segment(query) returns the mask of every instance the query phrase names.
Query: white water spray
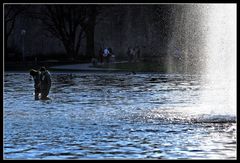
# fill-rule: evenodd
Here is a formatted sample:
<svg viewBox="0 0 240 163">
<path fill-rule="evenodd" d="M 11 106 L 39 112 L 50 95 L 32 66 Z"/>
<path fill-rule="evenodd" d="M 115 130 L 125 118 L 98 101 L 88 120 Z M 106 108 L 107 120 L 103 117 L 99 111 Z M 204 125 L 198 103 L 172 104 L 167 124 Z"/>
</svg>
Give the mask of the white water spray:
<svg viewBox="0 0 240 163">
<path fill-rule="evenodd" d="M 236 4 L 212 4 L 207 6 L 205 9 L 207 13 L 205 22 L 207 31 L 206 32 L 206 45 L 204 51 L 206 55 L 206 63 L 205 76 L 204 80 L 206 83 L 206 90 L 203 92 L 201 101 L 203 105 L 201 108 L 202 111 L 210 112 L 212 114 L 231 115 L 236 116 Z"/>
<path fill-rule="evenodd" d="M 173 31 L 173 38 L 169 45 L 169 54 L 171 55 L 174 51 L 173 45 L 179 47 L 185 56 L 186 62 L 192 58 L 187 56 L 192 53 L 193 57 L 199 56 L 198 62 L 203 61 L 204 65 L 206 65 L 199 69 L 200 74 L 202 74 L 202 82 L 203 88 L 201 91 L 199 104 L 184 108 L 179 108 L 179 114 L 182 113 L 190 118 L 192 116 L 204 121 L 211 121 L 216 118 L 220 121 L 235 120 L 236 116 L 236 42 L 236 4 L 198 4 L 194 5 L 184 6 L 182 10 L 173 12 L 176 21 Z M 177 13 L 182 13 L 180 19 Z M 182 63 L 187 65 L 187 62 Z M 176 107 L 174 111 L 178 110 Z M 185 53 L 187 50 L 189 53 Z"/>
</svg>

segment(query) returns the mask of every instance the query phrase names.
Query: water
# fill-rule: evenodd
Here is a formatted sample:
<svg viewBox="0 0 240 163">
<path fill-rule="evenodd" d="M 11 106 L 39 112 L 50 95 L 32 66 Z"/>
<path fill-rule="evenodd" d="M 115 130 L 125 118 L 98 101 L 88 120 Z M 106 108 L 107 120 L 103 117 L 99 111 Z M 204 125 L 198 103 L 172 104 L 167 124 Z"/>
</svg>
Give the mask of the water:
<svg viewBox="0 0 240 163">
<path fill-rule="evenodd" d="M 204 81 L 208 83 L 211 88 L 219 91 L 208 91 L 204 92 L 203 96 L 202 101 L 206 101 L 206 99 L 210 97 L 214 98 L 215 103 L 211 103 L 214 105 L 219 102 L 222 103 L 217 110 L 223 110 L 231 112 L 236 114 L 236 79 L 237 75 L 236 70 L 237 70 L 236 63 L 237 59 L 236 46 L 236 4 L 214 4 L 206 7 L 205 10 L 207 14 L 205 21 L 207 31 L 205 39 L 206 39 L 206 46 L 202 49 L 205 49 L 205 54 L 207 54 L 207 58 L 206 63 L 205 70 L 203 70 L 206 75 Z"/>
<path fill-rule="evenodd" d="M 99 73 L 52 73 L 52 87 L 50 93 L 51 100 L 45 101 L 35 101 L 33 93 L 33 82 L 27 73 L 10 73 L 6 72 L 4 77 L 4 159 L 236 159 L 236 116 L 234 112 L 207 112 L 203 109 L 207 104 L 200 101 L 203 91 L 219 91 L 217 87 L 211 88 L 201 80 L 202 78 L 196 75 L 168 74 L 151 74 Z M 207 100 L 211 101 L 211 97 Z"/>
</svg>

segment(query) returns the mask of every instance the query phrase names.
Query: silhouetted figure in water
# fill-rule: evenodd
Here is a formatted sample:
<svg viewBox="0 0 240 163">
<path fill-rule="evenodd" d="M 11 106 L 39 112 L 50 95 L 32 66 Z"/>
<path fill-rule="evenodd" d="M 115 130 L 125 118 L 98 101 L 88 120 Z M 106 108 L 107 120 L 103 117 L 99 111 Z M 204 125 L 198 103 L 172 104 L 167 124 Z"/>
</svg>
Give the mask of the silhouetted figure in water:
<svg viewBox="0 0 240 163">
<path fill-rule="evenodd" d="M 32 69 L 30 70 L 30 74 L 33 78 L 34 80 L 34 84 L 35 92 L 34 90 L 35 94 L 35 100 L 39 100 L 39 94 L 41 93 L 41 89 L 40 85 L 41 87 L 40 82 L 40 72 L 36 70 Z"/>
<path fill-rule="evenodd" d="M 41 72 L 40 76 L 41 92 L 41 99 L 43 100 L 50 99 L 46 96 L 48 96 L 51 86 L 51 77 L 49 72 L 48 69 L 47 71 L 45 67 L 41 67 L 40 72 Z"/>
</svg>

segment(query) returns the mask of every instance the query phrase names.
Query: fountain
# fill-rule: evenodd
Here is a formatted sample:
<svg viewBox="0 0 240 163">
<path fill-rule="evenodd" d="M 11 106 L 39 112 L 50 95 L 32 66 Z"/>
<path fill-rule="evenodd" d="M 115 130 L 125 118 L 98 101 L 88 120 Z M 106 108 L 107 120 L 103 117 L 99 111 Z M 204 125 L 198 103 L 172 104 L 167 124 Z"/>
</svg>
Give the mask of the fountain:
<svg viewBox="0 0 240 163">
<path fill-rule="evenodd" d="M 225 116 L 236 117 L 236 4 L 191 4 L 189 5 L 174 5 L 172 8 L 172 31 L 170 32 L 168 52 L 168 56 L 166 60 L 168 72 L 172 73 L 174 71 L 179 70 L 184 73 L 199 74 L 202 76 L 202 84 L 203 90 L 200 96 L 200 106 L 187 108 L 185 111 L 190 114 L 198 115 L 217 116 Z"/>
<path fill-rule="evenodd" d="M 207 105 L 206 108 L 212 112 L 210 113 L 223 114 L 227 114 L 236 115 L 236 5 L 232 4 L 213 4 L 205 6 L 205 10 L 207 14 L 205 22 L 207 31 L 206 32 L 206 45 L 204 49 L 204 53 L 206 54 L 206 66 L 204 72 L 205 73 L 204 80 L 202 80 L 206 82 L 208 89 L 205 91 L 203 91 L 202 98 L 202 102 Z M 207 101 L 211 98 L 211 102 Z"/>
</svg>

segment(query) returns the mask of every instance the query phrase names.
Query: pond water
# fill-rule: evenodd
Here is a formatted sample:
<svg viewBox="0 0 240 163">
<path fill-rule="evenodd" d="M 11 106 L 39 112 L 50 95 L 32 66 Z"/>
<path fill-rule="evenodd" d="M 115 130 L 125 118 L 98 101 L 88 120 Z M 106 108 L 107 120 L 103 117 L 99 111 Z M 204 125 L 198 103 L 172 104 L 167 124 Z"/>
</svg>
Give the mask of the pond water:
<svg viewBox="0 0 240 163">
<path fill-rule="evenodd" d="M 34 101 L 34 95 L 33 82 L 28 73 L 14 72 L 6 72 L 4 75 L 4 98 L 3 96 L 4 116 L 3 133 L 4 139 L 4 158 L 7 159 L 236 159 L 236 115 L 226 114 L 219 114 L 201 112 L 202 105 L 200 98 L 203 90 L 215 91 L 207 87 L 198 75 L 162 74 L 151 74 L 143 73 L 137 74 L 115 73 L 77 73 L 73 72 L 59 73 L 52 73 L 52 86 L 49 96 L 51 100 L 41 101 L 43 100 Z M 197 113 L 193 112 L 198 109 Z"/>
</svg>

